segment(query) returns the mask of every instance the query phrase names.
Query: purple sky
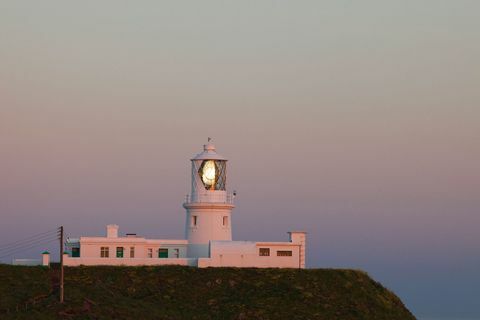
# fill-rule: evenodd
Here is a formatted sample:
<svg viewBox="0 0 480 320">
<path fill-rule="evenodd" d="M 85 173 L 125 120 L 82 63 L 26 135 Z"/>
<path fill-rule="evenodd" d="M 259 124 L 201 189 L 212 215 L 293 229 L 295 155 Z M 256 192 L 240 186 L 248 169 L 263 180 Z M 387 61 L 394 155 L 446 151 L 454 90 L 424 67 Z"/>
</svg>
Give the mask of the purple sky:
<svg viewBox="0 0 480 320">
<path fill-rule="evenodd" d="M 130 3 L 83 1 L 78 3 L 2 1 L 0 7 L 0 245 L 62 225 L 71 236 L 102 234 L 106 223 L 119 223 L 121 232 L 133 232 L 152 237 L 183 238 L 184 209 L 180 205 L 189 188 L 190 157 L 200 151 L 208 136 L 213 137 L 219 152 L 229 158 L 228 188 L 239 191 L 232 223 L 235 240 L 285 240 L 290 229 L 308 230 L 308 266 L 362 268 L 397 293 L 417 316 L 479 317 L 480 255 L 480 36 L 479 1 L 382 1 L 185 1 Z"/>
</svg>

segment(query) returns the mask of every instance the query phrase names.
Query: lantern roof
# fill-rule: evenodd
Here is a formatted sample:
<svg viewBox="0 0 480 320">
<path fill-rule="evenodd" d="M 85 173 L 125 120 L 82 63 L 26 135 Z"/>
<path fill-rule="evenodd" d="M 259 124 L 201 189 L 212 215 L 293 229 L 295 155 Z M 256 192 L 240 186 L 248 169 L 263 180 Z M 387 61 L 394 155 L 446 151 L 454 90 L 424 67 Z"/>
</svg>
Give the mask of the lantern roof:
<svg viewBox="0 0 480 320">
<path fill-rule="evenodd" d="M 222 160 L 226 161 L 227 159 L 221 155 L 216 152 L 216 149 L 214 144 L 212 143 L 211 138 L 208 138 L 208 142 L 204 146 L 204 151 L 198 154 L 192 159 L 190 160 Z"/>
</svg>

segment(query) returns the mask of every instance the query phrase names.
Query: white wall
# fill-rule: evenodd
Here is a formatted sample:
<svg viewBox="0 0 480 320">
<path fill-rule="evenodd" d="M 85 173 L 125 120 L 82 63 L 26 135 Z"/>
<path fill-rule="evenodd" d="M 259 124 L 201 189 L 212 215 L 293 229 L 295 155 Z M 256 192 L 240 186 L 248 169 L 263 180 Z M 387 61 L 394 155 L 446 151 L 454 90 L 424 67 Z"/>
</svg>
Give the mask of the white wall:
<svg viewBox="0 0 480 320">
<path fill-rule="evenodd" d="M 79 266 L 84 265 L 88 266 L 101 265 L 126 266 L 158 265 L 172 265 L 193 266 L 197 266 L 197 259 L 183 258 L 173 259 L 175 258 L 126 258 L 128 259 L 122 258 L 81 258 L 64 257 L 64 266 Z"/>
<path fill-rule="evenodd" d="M 246 267 L 269 268 L 301 268 L 300 253 L 300 245 L 286 242 L 270 242 L 268 243 L 240 241 L 224 242 L 219 241 L 217 242 L 211 242 L 210 252 L 211 250 L 211 258 L 198 258 L 198 267 Z M 270 256 L 259 256 L 259 248 L 270 248 Z M 292 251 L 292 256 L 277 256 L 277 251 Z"/>
<path fill-rule="evenodd" d="M 130 248 L 134 247 L 134 259 L 139 259 L 148 258 L 147 252 L 149 248 L 152 249 L 153 256 L 151 257 L 158 259 L 158 249 L 163 248 L 168 248 L 168 258 L 176 258 L 174 254 L 174 249 L 179 249 L 179 258 L 187 258 L 187 240 L 155 239 L 149 239 L 133 237 L 108 238 L 106 237 L 80 237 L 80 258 L 94 258 L 109 259 L 107 258 L 101 258 L 101 247 L 109 247 L 109 258 L 122 259 L 130 259 Z M 123 258 L 116 258 L 116 247 L 123 247 L 124 251 Z M 79 258 L 71 258 L 75 260 Z"/>
<path fill-rule="evenodd" d="M 300 231 L 290 231 L 292 232 L 288 232 L 290 242 L 295 243 L 300 245 L 300 262 L 301 268 L 305 268 L 306 264 L 306 232 Z"/>
</svg>

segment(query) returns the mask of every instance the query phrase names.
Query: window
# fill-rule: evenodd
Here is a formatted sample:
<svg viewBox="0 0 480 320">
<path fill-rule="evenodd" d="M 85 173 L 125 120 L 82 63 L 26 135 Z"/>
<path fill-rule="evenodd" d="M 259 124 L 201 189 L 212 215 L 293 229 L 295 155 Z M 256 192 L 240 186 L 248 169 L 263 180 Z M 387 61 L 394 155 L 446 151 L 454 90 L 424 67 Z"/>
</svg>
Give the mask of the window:
<svg viewBox="0 0 480 320">
<path fill-rule="evenodd" d="M 134 247 L 130 247 L 130 258 L 134 258 L 135 254 L 135 248 Z"/>
<path fill-rule="evenodd" d="M 223 226 L 228 226 L 228 216 L 223 216 Z"/>
<path fill-rule="evenodd" d="M 148 258 L 152 258 L 153 256 L 153 250 L 152 248 L 148 248 L 147 251 L 147 256 Z"/>
<path fill-rule="evenodd" d="M 259 248 L 259 256 L 270 256 L 270 248 Z"/>
<path fill-rule="evenodd" d="M 80 257 L 80 248 L 78 248 L 74 247 L 73 249 L 72 247 L 72 257 Z"/>
<path fill-rule="evenodd" d="M 173 257 L 175 258 L 179 258 L 179 250 L 180 249 L 176 248 L 174 249 L 173 250 Z"/>
<path fill-rule="evenodd" d="M 197 224 L 197 217 L 198 216 L 194 215 L 191 217 L 191 226 L 196 226 Z"/>
<path fill-rule="evenodd" d="M 104 258 L 108 258 L 109 256 L 109 247 L 101 247 L 101 257 Z"/>
<path fill-rule="evenodd" d="M 116 250 L 116 257 L 119 258 L 123 258 L 124 252 L 124 248 L 122 247 L 117 247 Z"/>
<path fill-rule="evenodd" d="M 202 162 L 198 171 L 199 176 L 206 190 L 225 190 L 226 170 L 226 160 L 213 160 L 207 159 Z"/>
<path fill-rule="evenodd" d="M 292 256 L 292 251 L 277 251 L 277 256 Z"/>
<path fill-rule="evenodd" d="M 158 251 L 158 257 L 161 258 L 168 258 L 168 249 L 166 248 L 160 248 Z"/>
</svg>

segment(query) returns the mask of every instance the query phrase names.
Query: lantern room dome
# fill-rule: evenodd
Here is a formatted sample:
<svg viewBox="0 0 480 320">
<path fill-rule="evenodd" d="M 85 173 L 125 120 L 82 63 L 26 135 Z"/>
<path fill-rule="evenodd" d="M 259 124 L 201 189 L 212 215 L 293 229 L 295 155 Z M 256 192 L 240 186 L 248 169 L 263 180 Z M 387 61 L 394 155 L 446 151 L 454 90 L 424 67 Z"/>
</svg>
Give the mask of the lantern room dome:
<svg viewBox="0 0 480 320">
<path fill-rule="evenodd" d="M 215 146 L 211 141 L 211 139 L 209 139 L 208 143 L 204 145 L 204 150 L 193 158 L 190 160 L 222 160 L 226 161 L 227 159 L 221 155 L 216 152 L 216 150 Z"/>
</svg>

